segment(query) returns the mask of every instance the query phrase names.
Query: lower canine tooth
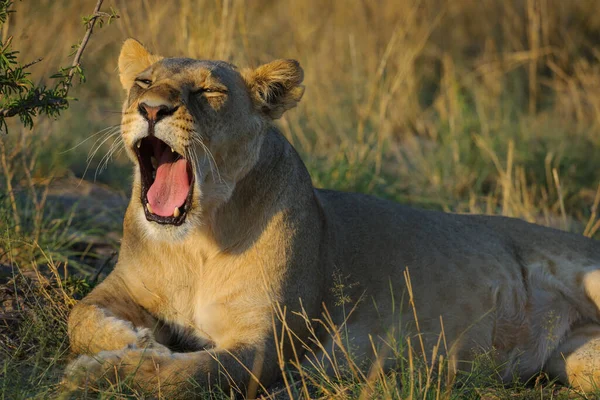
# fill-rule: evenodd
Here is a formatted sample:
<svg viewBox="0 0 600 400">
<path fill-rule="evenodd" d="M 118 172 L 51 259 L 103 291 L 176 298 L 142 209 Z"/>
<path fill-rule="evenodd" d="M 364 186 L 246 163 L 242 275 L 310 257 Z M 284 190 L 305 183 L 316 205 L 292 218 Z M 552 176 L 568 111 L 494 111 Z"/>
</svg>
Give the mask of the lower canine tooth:
<svg viewBox="0 0 600 400">
<path fill-rule="evenodd" d="M 178 207 L 175 207 L 173 214 L 174 217 L 178 217 L 180 216 L 180 212 Z"/>
<path fill-rule="evenodd" d="M 153 211 L 149 203 L 147 203 L 147 206 L 146 204 L 148 212 L 153 214 Z"/>
</svg>

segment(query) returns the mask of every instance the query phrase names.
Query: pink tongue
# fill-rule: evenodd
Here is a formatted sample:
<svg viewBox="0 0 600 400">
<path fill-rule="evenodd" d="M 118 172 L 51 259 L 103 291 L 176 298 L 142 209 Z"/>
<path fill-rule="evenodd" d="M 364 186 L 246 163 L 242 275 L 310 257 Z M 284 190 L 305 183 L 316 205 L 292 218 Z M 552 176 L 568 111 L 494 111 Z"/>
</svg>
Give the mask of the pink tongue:
<svg viewBox="0 0 600 400">
<path fill-rule="evenodd" d="M 169 148 L 161 154 L 161 158 L 158 162 L 156 177 L 147 194 L 148 201 L 154 214 L 165 217 L 172 216 L 176 207 L 180 207 L 184 204 L 190 188 L 187 167 L 187 162 L 184 158 L 176 161 L 170 161 Z"/>
</svg>

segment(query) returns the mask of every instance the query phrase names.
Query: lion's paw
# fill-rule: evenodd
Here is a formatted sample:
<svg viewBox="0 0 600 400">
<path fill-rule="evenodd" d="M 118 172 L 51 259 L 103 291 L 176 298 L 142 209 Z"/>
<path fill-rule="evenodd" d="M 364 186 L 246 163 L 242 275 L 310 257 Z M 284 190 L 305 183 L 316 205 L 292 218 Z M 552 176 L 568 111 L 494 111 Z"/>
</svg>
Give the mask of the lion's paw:
<svg viewBox="0 0 600 400">
<path fill-rule="evenodd" d="M 79 386 L 87 386 L 90 382 L 95 382 L 102 378 L 107 378 L 112 381 L 109 374 L 116 375 L 116 369 L 121 362 L 123 357 L 123 351 L 104 351 L 93 356 L 85 355 L 81 355 L 74 361 L 67 366 L 65 373 L 64 381 L 68 382 L 72 385 Z"/>
<path fill-rule="evenodd" d="M 100 385 L 113 385 L 138 375 L 142 381 L 148 378 L 154 377 L 160 372 L 158 365 L 172 360 L 173 353 L 160 344 L 158 349 L 127 349 L 116 351 L 104 351 L 92 356 L 86 355 L 81 355 L 66 368 L 63 383 L 66 389 L 74 390 L 78 388 L 93 387 Z"/>
</svg>

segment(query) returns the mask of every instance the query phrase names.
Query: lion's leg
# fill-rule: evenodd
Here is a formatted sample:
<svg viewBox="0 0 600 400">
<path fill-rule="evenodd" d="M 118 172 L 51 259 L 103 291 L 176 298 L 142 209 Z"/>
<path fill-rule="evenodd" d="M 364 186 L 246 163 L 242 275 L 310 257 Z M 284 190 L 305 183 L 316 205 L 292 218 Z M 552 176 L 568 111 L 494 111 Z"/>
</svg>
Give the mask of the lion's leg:
<svg viewBox="0 0 600 400">
<path fill-rule="evenodd" d="M 588 392 L 600 387 L 600 325 L 592 324 L 588 324 L 575 329 L 568 335 L 566 339 L 554 352 L 547 362 L 545 368 L 552 378 L 557 378 L 562 382 L 570 385 L 577 389 Z"/>
<path fill-rule="evenodd" d="M 74 352 L 93 354 L 105 350 L 115 350 L 122 349 L 127 346 L 144 347 L 152 346 L 163 347 L 155 342 L 153 332 L 157 324 L 156 319 L 131 299 L 123 281 L 114 273 L 109 276 L 87 296 L 73 308 L 69 318 L 68 327 L 71 347 Z"/>
<path fill-rule="evenodd" d="M 80 391 L 88 384 L 105 383 L 125 383 L 131 387 L 153 393 L 159 392 L 169 398 L 187 398 L 200 391 L 213 387 L 219 387 L 225 391 L 231 388 L 241 393 L 247 398 L 253 398 L 261 386 L 268 387 L 280 373 L 275 346 L 259 346 L 230 351 L 226 350 L 206 350 L 188 353 L 175 353 L 159 351 L 152 349 L 129 349 L 102 352 L 94 356 L 81 356 L 66 369 L 66 380 L 73 391 L 77 386 Z"/>
</svg>

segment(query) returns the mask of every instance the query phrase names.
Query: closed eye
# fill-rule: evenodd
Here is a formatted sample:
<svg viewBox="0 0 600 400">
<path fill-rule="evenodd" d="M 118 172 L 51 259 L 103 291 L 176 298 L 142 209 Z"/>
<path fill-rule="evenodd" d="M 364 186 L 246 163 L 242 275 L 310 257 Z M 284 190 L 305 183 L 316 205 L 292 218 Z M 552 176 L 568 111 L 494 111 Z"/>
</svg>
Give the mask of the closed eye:
<svg viewBox="0 0 600 400">
<path fill-rule="evenodd" d="M 200 88 L 192 91 L 193 96 L 194 95 L 204 95 L 207 97 L 224 95 L 228 93 L 226 88 L 208 87 L 205 88 Z"/>
<path fill-rule="evenodd" d="M 138 85 L 139 86 L 143 88 L 148 88 L 152 83 L 153 82 L 149 79 L 144 79 L 138 78 L 134 80 Z"/>
</svg>

